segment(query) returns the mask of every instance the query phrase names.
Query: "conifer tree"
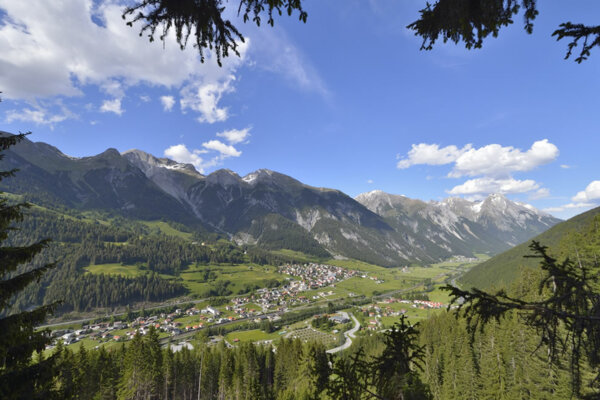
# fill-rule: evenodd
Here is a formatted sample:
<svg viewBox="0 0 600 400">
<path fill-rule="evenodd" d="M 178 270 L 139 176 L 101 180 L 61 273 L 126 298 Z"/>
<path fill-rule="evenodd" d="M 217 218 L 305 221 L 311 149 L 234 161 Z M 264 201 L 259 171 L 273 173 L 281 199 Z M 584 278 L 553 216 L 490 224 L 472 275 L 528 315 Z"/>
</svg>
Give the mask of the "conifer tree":
<svg viewBox="0 0 600 400">
<path fill-rule="evenodd" d="M 386 347 L 382 355 L 376 358 L 371 365 L 374 375 L 372 382 L 377 391 L 377 394 L 386 399 L 430 399 L 429 389 L 421 381 L 416 370 L 422 370 L 422 363 L 425 355 L 424 346 L 417 345 L 418 334 L 417 325 L 410 326 L 405 315 L 401 315 L 399 323 L 395 324 L 390 330 L 386 332 L 384 340 Z"/>
<path fill-rule="evenodd" d="M 42 352 L 51 339 L 48 330 L 36 331 L 35 327 L 43 322 L 48 314 L 55 308 L 56 304 L 41 306 L 33 310 L 9 314 L 11 300 L 32 282 L 38 280 L 54 264 L 48 264 L 31 270 L 21 266 L 28 263 L 48 245 L 48 239 L 26 246 L 5 245 L 0 247 L 0 398 L 7 399 L 29 398 L 27 399 L 48 398 L 51 394 L 54 357 L 34 363 L 31 356 L 36 352 Z M 11 231 L 18 229 L 13 225 L 23 219 L 23 210 L 29 206 L 25 203 L 11 204 L 4 196 L 0 201 L 0 243 L 6 243 Z M 23 139 L 25 134 L 5 135 L 0 137 L 0 152 L 5 151 Z M 0 171 L 0 180 L 12 177 L 17 170 Z M 0 161 L 4 155 L 0 154 Z"/>
</svg>

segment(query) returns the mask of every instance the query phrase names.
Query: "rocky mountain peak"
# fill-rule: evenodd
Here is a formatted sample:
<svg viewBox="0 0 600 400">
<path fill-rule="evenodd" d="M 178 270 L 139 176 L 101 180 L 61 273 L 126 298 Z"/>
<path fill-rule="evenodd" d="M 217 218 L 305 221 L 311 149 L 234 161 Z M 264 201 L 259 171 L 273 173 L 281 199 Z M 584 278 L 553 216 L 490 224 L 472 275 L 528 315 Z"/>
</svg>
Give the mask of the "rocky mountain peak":
<svg viewBox="0 0 600 400">
<path fill-rule="evenodd" d="M 213 172 L 207 176 L 207 183 L 214 185 L 220 185 L 225 187 L 239 185 L 241 182 L 241 177 L 236 173 L 228 169 L 220 169 Z"/>
<path fill-rule="evenodd" d="M 158 158 L 153 155 L 137 149 L 132 149 L 122 153 L 122 155 L 148 175 L 149 170 L 155 168 L 163 168 L 184 173 L 199 178 L 204 177 L 195 168 L 192 164 L 186 163 L 179 163 L 167 158 Z"/>
<path fill-rule="evenodd" d="M 272 177 L 274 173 L 274 171 L 267 169 L 260 169 L 245 175 L 242 179 L 243 181 L 249 184 L 255 184 L 259 182 L 260 181 L 271 180 Z"/>
<path fill-rule="evenodd" d="M 121 158 L 121 154 L 120 153 L 117 149 L 113 148 L 108 148 L 103 152 L 93 157 L 99 158 L 110 159 L 117 159 Z"/>
<path fill-rule="evenodd" d="M 530 206 L 513 202 L 500 195 L 492 195 L 483 201 L 473 202 L 459 198 L 452 198 L 439 202 L 426 202 L 377 190 L 362 194 L 354 200 L 338 190 L 312 187 L 286 175 L 266 169 L 260 169 L 241 177 L 231 170 L 219 169 L 204 178 L 189 164 L 181 164 L 166 158 L 159 158 L 140 150 L 130 150 L 122 154 L 111 148 L 100 155 L 76 159 L 66 156 L 52 146 L 24 141 L 7 152 L 6 168 L 21 168 L 20 176 L 25 185 L 9 188 L 16 193 L 37 191 L 43 194 L 38 198 L 42 203 L 49 198 L 83 209 L 110 209 L 128 216 L 151 219 L 165 218 L 192 224 L 200 224 L 207 229 L 251 242 L 262 243 L 269 246 L 288 246 L 292 250 L 310 249 L 321 255 L 329 253 L 389 266 L 410 262 L 434 262 L 456 254 L 496 253 L 528 239 L 559 221 L 541 213 Z"/>
</svg>

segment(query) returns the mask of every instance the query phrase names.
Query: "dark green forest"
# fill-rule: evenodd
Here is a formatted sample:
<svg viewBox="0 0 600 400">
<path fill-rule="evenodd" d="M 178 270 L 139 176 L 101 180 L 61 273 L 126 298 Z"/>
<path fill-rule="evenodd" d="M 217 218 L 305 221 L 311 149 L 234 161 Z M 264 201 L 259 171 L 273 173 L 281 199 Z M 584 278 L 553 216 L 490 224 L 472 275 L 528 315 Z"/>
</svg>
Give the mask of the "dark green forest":
<svg viewBox="0 0 600 400">
<path fill-rule="evenodd" d="M 394 348 L 387 335 L 362 333 L 349 350 L 328 361 L 322 345 L 280 340 L 273 348 L 246 344 L 231 349 L 224 345 L 200 346 L 191 351 L 185 349 L 176 353 L 161 349 L 154 334 L 138 338 L 117 350 L 81 350 L 75 353 L 60 346 L 54 351 L 59 373 L 53 384 L 60 398 L 150 398 L 197 399 L 199 390 L 201 399 L 316 399 L 337 398 L 352 399 L 393 398 L 378 395 L 378 383 L 374 366 Z M 11 243 L 31 243 L 41 238 L 42 232 L 57 239 L 33 263 L 39 266 L 51 259 L 59 260 L 59 266 L 22 292 L 18 299 L 21 303 L 63 301 L 63 309 L 83 310 L 136 301 L 154 301 L 184 294 L 185 290 L 176 280 L 160 278 L 159 273 L 176 275 L 192 263 L 236 263 L 251 260 L 257 263 L 282 261 L 268 251 L 256 247 L 242 248 L 223 241 L 214 242 L 209 246 L 198 246 L 195 242 L 153 233 L 145 226 L 126 219 L 110 226 L 66 216 L 58 216 L 46 210 L 32 210 L 10 238 Z M 577 363 L 582 372 L 582 388 L 576 396 L 573 391 L 572 366 L 566 353 L 558 360 L 549 358 L 549 347 L 542 341 L 538 331 L 517 312 L 512 312 L 474 332 L 463 315 L 452 310 L 435 315 L 415 326 L 407 345 L 413 357 L 401 377 L 388 377 L 405 398 L 466 399 L 540 399 L 593 398 L 597 393 L 593 381 L 595 370 L 584 357 Z M 578 262 L 594 265 L 600 245 L 599 217 L 589 219 L 581 229 L 565 232 L 553 247 L 553 252 L 563 257 L 577 257 Z M 542 300 L 547 293 L 538 290 L 545 273 L 541 269 L 523 269 L 507 292 L 512 297 L 529 301 Z M 84 268 L 92 263 L 121 263 L 141 264 L 147 271 L 145 275 L 129 278 L 105 275 L 86 274 Z M 290 315 L 285 314 L 287 324 L 307 317 Z M 212 270 L 206 269 L 206 279 L 210 280 Z M 210 335 L 227 333 L 215 331 Z"/>
<path fill-rule="evenodd" d="M 104 349 L 71 351 L 60 345 L 54 350 L 57 375 L 53 382 L 53 389 L 60 398 L 71 399 L 397 399 L 545 399 L 598 398 L 598 389 L 594 380 L 596 370 L 586 357 L 576 360 L 582 376 L 582 386 L 576 393 L 573 386 L 573 367 L 569 362 L 568 350 L 557 361 L 549 356 L 549 346 L 542 341 L 538 331 L 518 312 L 511 312 L 475 331 L 469 328 L 467 319 L 455 310 L 448 310 L 412 326 L 404 319 L 387 332 L 368 333 L 363 331 L 347 351 L 328 356 L 322 344 L 283 339 L 267 346 L 243 343 L 231 348 L 223 342 L 207 343 L 208 335 L 199 336 L 192 350 L 184 348 L 177 352 L 161 349 L 155 332 L 136 337 L 131 343 L 109 351 Z M 579 232 L 570 232 L 563 237 L 556 250 L 566 256 L 575 252 L 582 263 L 593 262 L 600 243 L 599 218 L 595 217 Z M 548 293 L 539 290 L 539 284 L 544 278 L 544 270 L 525 270 L 506 293 L 529 302 L 543 300 Z M 315 319 L 315 325 L 323 324 L 325 319 Z"/>
<path fill-rule="evenodd" d="M 26 212 L 24 219 L 18 224 L 18 228 L 10 232 L 6 245 L 27 245 L 46 238 L 53 238 L 50 243 L 31 263 L 22 265 L 19 272 L 54 261 L 58 265 L 37 281 L 26 287 L 12 302 L 12 310 L 22 310 L 37 304 L 46 304 L 61 300 L 58 312 L 77 311 L 87 311 L 97 308 L 108 308 L 141 302 L 157 302 L 184 295 L 188 292 L 176 277 L 191 265 L 206 265 L 252 263 L 262 265 L 278 265 L 285 262 L 294 262 L 292 258 L 274 254 L 268 250 L 253 246 L 240 247 L 228 241 L 194 232 L 191 240 L 166 235 L 137 221 L 120 218 L 115 218 L 108 224 L 76 214 L 71 215 L 41 208 L 32 208 Z M 145 274 L 131 277 L 86 273 L 85 267 L 96 264 L 111 264 L 135 265 Z M 228 295 L 233 293 L 226 286 L 206 292 L 206 297 Z M 186 229 L 176 224 L 175 229 Z M 256 288 L 248 287 L 247 292 Z"/>
</svg>

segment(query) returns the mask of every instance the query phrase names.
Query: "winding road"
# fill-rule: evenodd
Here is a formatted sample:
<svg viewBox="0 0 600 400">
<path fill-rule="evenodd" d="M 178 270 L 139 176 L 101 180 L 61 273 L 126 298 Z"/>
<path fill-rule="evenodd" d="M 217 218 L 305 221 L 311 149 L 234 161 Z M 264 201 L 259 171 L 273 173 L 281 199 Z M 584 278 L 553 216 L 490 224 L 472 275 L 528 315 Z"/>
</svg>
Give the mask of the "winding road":
<svg viewBox="0 0 600 400">
<path fill-rule="evenodd" d="M 352 343 L 352 339 L 355 338 L 355 334 L 360 328 L 360 324 L 358 320 L 350 313 L 350 316 L 356 325 L 351 329 L 343 333 L 346 338 L 346 340 L 344 344 L 335 348 L 326 351 L 327 353 L 332 354 L 346 349 L 350 347 Z M 349 315 L 345 312 L 341 312 L 340 314 L 346 314 L 346 318 Z"/>
</svg>

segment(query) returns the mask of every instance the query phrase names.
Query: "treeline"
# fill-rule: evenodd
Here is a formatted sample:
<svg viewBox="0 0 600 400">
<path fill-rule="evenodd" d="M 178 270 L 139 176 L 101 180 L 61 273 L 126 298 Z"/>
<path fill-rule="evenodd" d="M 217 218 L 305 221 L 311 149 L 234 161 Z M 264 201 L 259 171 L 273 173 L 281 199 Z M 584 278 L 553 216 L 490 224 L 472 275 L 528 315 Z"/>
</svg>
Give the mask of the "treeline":
<svg viewBox="0 0 600 400">
<path fill-rule="evenodd" d="M 63 301 L 60 310 L 88 311 L 93 308 L 122 306 L 137 301 L 162 301 L 185 293 L 183 286 L 174 279 L 166 280 L 153 273 L 177 276 L 190 265 L 237 264 L 248 262 L 261 265 L 277 265 L 297 261 L 292 257 L 277 255 L 255 246 L 240 247 L 215 235 L 193 231 L 193 240 L 159 234 L 156 227 L 149 227 L 141 223 L 120 217 L 112 219 L 110 224 L 98 223 L 78 214 L 68 215 L 35 208 L 29 210 L 17 229 L 11 232 L 5 244 L 12 245 L 30 244 L 48 237 L 53 241 L 30 264 L 21 266 L 17 272 L 22 272 L 32 267 L 54 262 L 58 265 L 42 277 L 40 281 L 31 284 L 12 301 L 12 311 L 26 309 L 32 306 L 46 303 L 59 299 Z M 132 277 L 90 275 L 85 269 L 88 265 L 113 263 L 133 266 L 138 269 L 147 272 L 148 276 Z M 233 293 L 225 281 L 209 289 L 203 295 L 207 297 L 227 296 Z M 259 287 L 249 284 L 238 289 L 238 294 L 247 293 Z M 208 268 L 204 281 L 211 281 L 215 276 Z M 279 286 L 281 282 L 274 280 L 266 283 L 271 287 Z M 173 228 L 191 230 L 174 223 L 169 223 Z M 203 242 L 203 238 L 214 238 L 213 242 Z"/>
<path fill-rule="evenodd" d="M 136 336 L 128 345 L 111 352 L 105 350 L 89 351 L 82 348 L 75 353 L 60 346 L 55 351 L 57 376 L 51 389 L 59 399 L 229 399 L 309 399 L 324 391 L 328 376 L 328 362 L 324 346 L 314 343 L 304 345 L 299 341 L 281 340 L 275 353 L 271 347 L 244 344 L 235 348 L 227 348 L 224 344 L 198 347 L 190 351 L 185 347 L 177 352 L 161 349 L 156 332 L 151 332 L 145 336 Z"/>
<path fill-rule="evenodd" d="M 224 240 L 205 244 L 171 236 L 157 234 L 156 229 L 137 222 L 118 217 L 109 224 L 95 222 L 78 215 L 62 215 L 49 211 L 31 208 L 17 229 L 11 232 L 5 244 L 10 245 L 26 245 L 48 237 L 53 241 L 30 263 L 19 267 L 15 273 L 20 273 L 37 266 L 55 262 L 57 266 L 22 291 L 12 302 L 12 312 L 62 299 L 61 311 L 69 310 L 84 311 L 99 307 L 114 307 L 140 301 L 162 301 L 185 294 L 185 288 L 175 279 L 163 279 L 158 274 L 176 276 L 190 265 L 217 264 L 236 264 L 247 262 L 246 252 L 261 256 L 253 262 L 267 263 L 277 260 L 285 261 L 285 257 L 271 257 L 261 249 L 241 248 Z M 139 270 L 147 271 L 145 275 L 134 277 L 89 274 L 85 268 L 93 264 L 113 264 L 131 265 Z M 227 284 L 213 287 L 207 296 L 222 296 L 232 294 Z M 246 292 L 256 288 L 249 286 L 242 289 Z"/>
<path fill-rule="evenodd" d="M 174 399 L 272 400 L 285 399 L 344 399 L 355 400 L 371 398 L 402 399 L 430 399 L 429 391 L 405 360 L 396 360 L 388 355 L 398 356 L 396 351 L 404 351 L 411 359 L 418 349 L 413 342 L 414 333 L 408 325 L 401 325 L 400 329 L 379 337 L 384 350 L 381 356 L 359 361 L 355 356 L 327 356 L 325 347 L 319 342 L 304 343 L 300 340 L 280 339 L 275 348 L 244 343 L 232 348 L 225 345 L 224 340 L 216 345 L 199 345 L 192 349 L 182 345 L 175 353 L 170 348 L 161 350 L 157 332 L 152 328 L 146 336 L 136 335 L 129 344 L 109 352 L 102 348 L 90 351 L 81 347 L 76 354 L 60 345 L 54 350 L 56 377 L 49 392 L 61 399 Z"/>
<path fill-rule="evenodd" d="M 67 217 L 46 212 L 31 210 L 21 223 L 18 224 L 19 229 L 11 234 L 11 239 L 17 242 L 23 242 L 27 240 L 38 240 L 46 238 L 50 238 L 57 242 L 79 243 L 83 241 L 124 242 L 136 235 L 144 234 L 144 231 L 132 224 L 127 230 L 117 226 L 111 225 L 103 225 L 97 222 L 87 222 L 75 217 Z"/>
<path fill-rule="evenodd" d="M 44 303 L 51 303 L 55 301 L 62 301 L 61 311 L 83 311 L 98 308 L 105 308 L 117 305 L 139 302 L 160 301 L 185 294 L 186 290 L 180 283 L 160 278 L 156 273 L 152 273 L 132 278 L 115 275 L 95 274 L 83 274 L 51 283 L 45 293 Z"/>
</svg>

